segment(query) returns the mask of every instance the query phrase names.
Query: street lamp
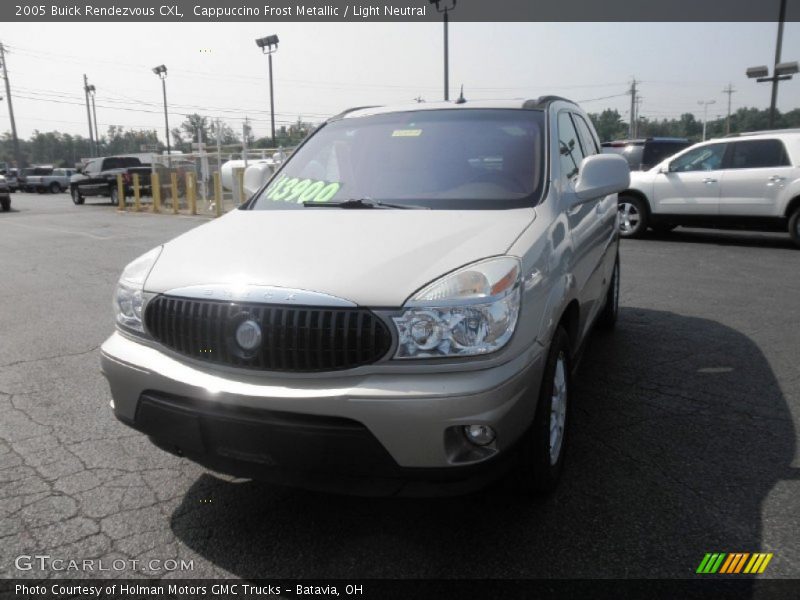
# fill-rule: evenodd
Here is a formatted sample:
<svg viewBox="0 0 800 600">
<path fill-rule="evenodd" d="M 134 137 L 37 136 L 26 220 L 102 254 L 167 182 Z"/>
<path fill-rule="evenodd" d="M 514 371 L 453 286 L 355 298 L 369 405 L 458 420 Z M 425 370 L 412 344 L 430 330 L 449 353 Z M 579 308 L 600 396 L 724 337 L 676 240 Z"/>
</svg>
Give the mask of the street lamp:
<svg viewBox="0 0 800 600">
<path fill-rule="evenodd" d="M 704 107 L 703 125 L 702 136 L 702 141 L 706 141 L 706 130 L 707 120 L 708 106 L 716 103 L 716 100 L 710 100 L 708 101 L 698 101 L 698 104 Z"/>
<path fill-rule="evenodd" d="M 171 154 L 170 138 L 168 118 L 167 103 L 166 86 L 165 82 L 167 74 L 167 70 L 166 66 L 162 64 L 152 69 L 153 72 L 161 79 L 162 83 L 163 98 L 164 106 L 165 126 L 167 150 L 168 161 L 170 160 Z"/>
<path fill-rule="evenodd" d="M 437 12 L 443 13 L 444 35 L 444 100 L 449 102 L 449 48 L 448 35 L 449 11 L 455 9 L 457 0 L 452 0 L 452 5 L 445 5 L 441 8 L 440 4 L 441 0 L 428 0 L 431 4 L 435 5 Z"/>
<path fill-rule="evenodd" d="M 91 99 L 92 112 L 93 116 L 94 123 L 95 145 L 98 155 L 100 154 L 99 149 L 99 132 L 96 114 L 95 96 L 96 90 L 95 86 L 91 84 L 87 86 L 87 91 Z"/>
<path fill-rule="evenodd" d="M 275 128 L 274 99 L 273 86 L 272 54 L 277 51 L 279 40 L 277 35 L 270 35 L 265 37 L 256 39 L 255 41 L 257 45 L 262 51 L 262 53 L 268 55 L 269 71 L 270 104 L 271 118 L 271 134 L 273 147 L 276 147 Z"/>
<path fill-rule="evenodd" d="M 748 78 L 754 79 L 758 82 L 772 82 L 772 87 L 769 118 L 769 128 L 774 127 L 778 87 L 779 81 L 783 81 L 791 79 L 794 74 L 798 73 L 798 64 L 796 61 L 780 63 L 781 56 L 783 33 L 786 11 L 787 0 L 781 0 L 779 15 L 774 66 L 774 74 L 770 78 L 768 66 L 763 65 L 746 69 L 746 74 Z"/>
</svg>

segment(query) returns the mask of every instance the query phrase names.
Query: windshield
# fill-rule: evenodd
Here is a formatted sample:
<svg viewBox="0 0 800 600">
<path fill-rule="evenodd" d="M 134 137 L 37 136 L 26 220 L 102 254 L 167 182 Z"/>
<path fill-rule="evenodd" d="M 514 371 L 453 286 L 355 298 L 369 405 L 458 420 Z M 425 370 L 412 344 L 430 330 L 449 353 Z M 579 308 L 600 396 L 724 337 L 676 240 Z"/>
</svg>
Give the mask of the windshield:
<svg viewBox="0 0 800 600">
<path fill-rule="evenodd" d="M 325 125 L 289 158 L 278 174 L 249 206 L 256 210 L 310 208 L 321 203 L 336 203 L 354 200 L 437 209 L 505 209 L 535 205 L 542 188 L 543 154 L 543 115 L 542 111 L 491 109 L 449 109 L 414 111 L 337 120 Z"/>
</svg>

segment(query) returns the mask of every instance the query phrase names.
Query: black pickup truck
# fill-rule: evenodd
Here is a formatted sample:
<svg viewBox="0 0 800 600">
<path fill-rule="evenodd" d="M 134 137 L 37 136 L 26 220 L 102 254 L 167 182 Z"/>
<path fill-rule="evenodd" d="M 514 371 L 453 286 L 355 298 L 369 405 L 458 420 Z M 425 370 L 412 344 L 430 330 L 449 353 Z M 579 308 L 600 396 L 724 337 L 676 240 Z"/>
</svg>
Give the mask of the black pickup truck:
<svg viewBox="0 0 800 600">
<path fill-rule="evenodd" d="M 111 204 L 119 203 L 117 177 L 122 174 L 125 198 L 133 194 L 133 174 L 139 174 L 140 195 L 150 195 L 150 177 L 151 169 L 150 165 L 142 163 L 138 157 L 126 156 L 91 159 L 77 174 L 72 176 L 70 182 L 70 191 L 74 204 L 79 205 L 84 204 L 84 197 L 101 196 L 110 198 Z"/>
</svg>

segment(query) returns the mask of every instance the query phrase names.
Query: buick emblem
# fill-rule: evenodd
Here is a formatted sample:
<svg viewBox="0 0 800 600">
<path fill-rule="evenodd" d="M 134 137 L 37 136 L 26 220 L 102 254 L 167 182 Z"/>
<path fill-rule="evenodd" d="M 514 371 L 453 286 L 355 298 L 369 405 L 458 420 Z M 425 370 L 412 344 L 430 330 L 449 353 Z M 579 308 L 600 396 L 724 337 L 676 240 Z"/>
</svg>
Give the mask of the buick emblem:
<svg viewBox="0 0 800 600">
<path fill-rule="evenodd" d="M 248 319 L 239 324 L 235 332 L 235 339 L 238 345 L 242 350 L 249 351 L 256 350 L 261 344 L 262 334 L 260 325 L 252 319 Z"/>
</svg>

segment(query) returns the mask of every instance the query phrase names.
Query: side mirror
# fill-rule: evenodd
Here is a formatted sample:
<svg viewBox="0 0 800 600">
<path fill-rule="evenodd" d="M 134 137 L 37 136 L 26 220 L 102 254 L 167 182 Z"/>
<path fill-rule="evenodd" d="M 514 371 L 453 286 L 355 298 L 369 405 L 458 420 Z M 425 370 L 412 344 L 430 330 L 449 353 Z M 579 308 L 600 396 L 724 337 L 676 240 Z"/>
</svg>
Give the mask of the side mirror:
<svg viewBox="0 0 800 600">
<path fill-rule="evenodd" d="M 600 154 L 587 157 L 581 162 L 579 175 L 575 188 L 576 196 L 581 200 L 587 200 L 623 191 L 630 185 L 630 169 L 627 161 L 619 155 L 613 154 Z"/>
<path fill-rule="evenodd" d="M 670 165 L 669 163 L 660 167 L 659 166 L 658 173 L 661 174 L 667 174 L 671 172 Z"/>
</svg>

